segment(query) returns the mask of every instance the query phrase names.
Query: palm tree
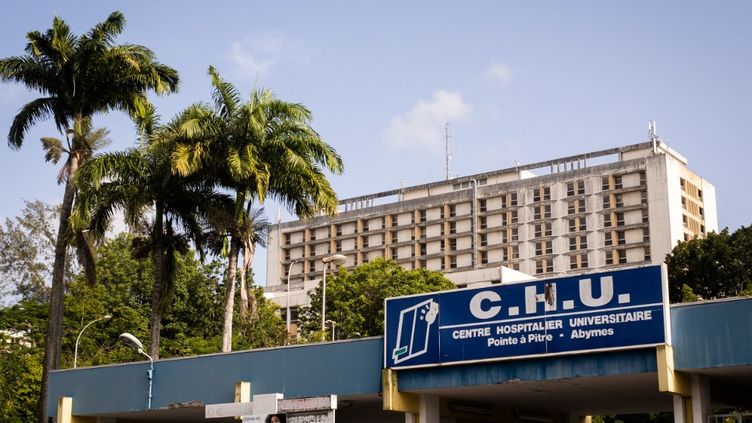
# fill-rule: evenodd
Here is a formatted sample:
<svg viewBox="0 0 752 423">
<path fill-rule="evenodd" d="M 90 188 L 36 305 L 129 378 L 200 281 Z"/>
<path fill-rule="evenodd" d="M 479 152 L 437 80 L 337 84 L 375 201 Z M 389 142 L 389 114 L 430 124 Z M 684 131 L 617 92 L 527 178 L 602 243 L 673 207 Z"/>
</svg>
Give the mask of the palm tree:
<svg viewBox="0 0 752 423">
<path fill-rule="evenodd" d="M 128 44 L 116 45 L 114 40 L 124 29 L 125 19 L 121 12 L 113 12 L 104 21 L 97 24 L 86 34 L 79 36 L 72 33 L 69 26 L 59 17 L 55 17 L 51 28 L 44 32 L 34 31 L 27 33 L 26 55 L 0 59 L 0 80 L 18 82 L 30 89 L 39 92 L 42 96 L 23 106 L 12 122 L 8 137 L 10 148 L 18 149 L 22 146 L 26 132 L 38 122 L 51 118 L 61 133 L 75 132 L 75 128 L 97 113 L 112 110 L 131 112 L 139 105 L 146 102 L 146 91 L 153 90 L 159 94 L 173 92 L 177 87 L 179 74 L 173 69 L 155 61 L 154 54 L 144 46 Z M 41 394 L 39 422 L 44 421 L 46 402 L 47 374 L 52 369 L 59 367 L 61 347 L 65 265 L 68 233 L 68 220 L 75 196 L 73 181 L 80 164 L 78 155 L 72 155 L 67 164 L 67 178 L 61 211 L 54 258 L 50 306 L 50 314 L 47 332 Z"/>
<path fill-rule="evenodd" d="M 322 140 L 310 125 L 312 114 L 304 105 L 280 101 L 268 90 L 253 90 L 248 101 L 242 102 L 238 91 L 233 85 L 223 80 L 215 68 L 209 67 L 213 90 L 213 107 L 203 104 L 195 104 L 182 113 L 180 130 L 170 135 L 179 143 L 173 156 L 173 169 L 182 175 L 189 175 L 201 170 L 210 172 L 219 185 L 233 192 L 234 198 L 232 224 L 228 229 L 230 240 L 222 351 L 230 351 L 232 346 L 232 321 L 238 258 L 243 248 L 248 211 L 254 202 L 262 202 L 268 197 L 278 200 L 301 217 L 310 217 L 320 210 L 330 214 L 336 212 L 337 202 L 336 195 L 325 175 L 324 169 L 339 174 L 343 169 L 342 160 L 333 148 Z M 251 255 L 254 249 L 246 249 L 246 254 Z"/>
<path fill-rule="evenodd" d="M 154 134 L 170 127 L 160 128 L 150 106 L 140 111 L 136 119 L 144 141 L 140 147 L 124 152 L 108 153 L 96 157 L 81 167 L 78 181 L 80 192 L 72 220 L 78 228 L 85 226 L 97 237 L 103 237 L 115 212 L 122 209 L 128 225 L 133 228 L 147 226 L 146 235 L 137 238 L 134 244 L 137 255 L 150 256 L 153 264 L 153 280 L 149 334 L 149 355 L 155 359 L 159 357 L 161 318 L 171 300 L 174 285 L 177 254 L 186 252 L 191 240 L 203 257 L 204 230 L 205 222 L 212 210 L 221 209 L 228 206 L 228 198 L 215 192 L 211 183 L 207 182 L 202 175 L 196 174 L 186 177 L 173 173 L 171 169 L 171 146 L 165 143 L 151 143 Z M 153 211 L 152 219 L 144 225 L 144 216 Z"/>
</svg>

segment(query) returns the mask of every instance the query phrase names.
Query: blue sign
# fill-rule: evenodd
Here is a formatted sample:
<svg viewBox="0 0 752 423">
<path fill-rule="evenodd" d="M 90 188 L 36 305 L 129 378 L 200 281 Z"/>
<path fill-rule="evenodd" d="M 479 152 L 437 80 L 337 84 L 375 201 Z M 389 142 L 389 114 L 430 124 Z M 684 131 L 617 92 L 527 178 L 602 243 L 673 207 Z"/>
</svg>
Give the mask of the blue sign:
<svg viewBox="0 0 752 423">
<path fill-rule="evenodd" d="M 653 346 L 667 343 L 668 300 L 665 273 L 661 265 L 600 273 L 479 288 L 440 292 L 387 299 L 385 303 L 385 350 L 384 365 L 388 368 L 415 367 L 560 354 L 567 354 L 606 350 Z"/>
</svg>

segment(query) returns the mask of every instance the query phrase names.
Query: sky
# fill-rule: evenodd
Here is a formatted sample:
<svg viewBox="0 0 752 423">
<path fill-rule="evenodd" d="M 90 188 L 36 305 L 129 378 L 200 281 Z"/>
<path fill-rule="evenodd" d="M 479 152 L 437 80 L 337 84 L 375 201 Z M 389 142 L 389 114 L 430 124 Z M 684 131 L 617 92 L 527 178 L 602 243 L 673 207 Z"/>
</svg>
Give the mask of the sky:
<svg viewBox="0 0 752 423">
<path fill-rule="evenodd" d="M 751 223 L 752 193 L 748 167 L 752 153 L 752 53 L 752 1 L 631 1 L 627 2 L 573 1 L 510 2 L 506 1 L 393 1 L 365 2 L 341 1 L 260 2 L 244 1 L 41 1 L 9 3 L 0 15 L 0 58 L 23 54 L 27 31 L 48 29 L 56 15 L 68 22 L 76 34 L 84 33 L 114 10 L 123 11 L 128 25 L 117 42 L 143 44 L 154 51 L 159 61 L 178 69 L 182 81 L 178 94 L 151 98 L 165 120 L 196 101 L 210 101 L 209 65 L 213 65 L 246 96 L 254 86 L 271 89 L 281 100 L 303 103 L 314 113 L 313 127 L 344 158 L 345 174 L 330 178 L 340 199 L 444 179 L 444 124 L 449 120 L 452 145 L 451 173 L 460 176 L 591 151 L 646 141 L 648 121 L 656 120 L 658 136 L 688 159 L 689 168 L 715 185 L 720 227 L 737 228 Z M 18 215 L 26 199 L 60 203 L 63 187 L 56 185 L 57 167 L 45 162 L 39 137 L 58 135 L 50 123 L 41 123 L 28 132 L 21 150 L 15 151 L 0 141 L 0 220 Z M 0 136 L 5 137 L 18 108 L 37 96 L 20 85 L 0 82 Z M 135 146 L 133 124 L 120 112 L 95 117 L 95 125 L 110 128 L 113 151 Z M 254 260 L 255 280 L 263 285 L 265 277 L 265 253 L 262 249 Z M 267 202 L 267 215 L 273 221 L 280 206 Z"/>
</svg>

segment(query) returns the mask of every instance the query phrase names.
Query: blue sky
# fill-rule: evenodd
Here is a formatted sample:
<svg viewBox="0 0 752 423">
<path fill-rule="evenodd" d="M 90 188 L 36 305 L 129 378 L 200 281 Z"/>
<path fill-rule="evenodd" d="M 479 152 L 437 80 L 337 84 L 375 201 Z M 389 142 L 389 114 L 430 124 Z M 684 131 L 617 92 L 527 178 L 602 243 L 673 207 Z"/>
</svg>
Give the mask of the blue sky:
<svg viewBox="0 0 752 423">
<path fill-rule="evenodd" d="M 462 175 L 509 167 L 516 161 L 524 163 L 644 141 L 649 120 L 656 120 L 659 137 L 688 158 L 690 168 L 716 185 L 720 227 L 750 225 L 751 185 L 747 170 L 751 149 L 752 113 L 752 3 L 747 1 L 512 2 L 492 1 L 458 2 L 434 1 L 396 2 L 260 2 L 238 1 L 193 2 L 131 0 L 102 2 L 64 1 L 13 2 L 0 16 L 0 58 L 23 53 L 25 32 L 48 29 L 56 13 L 81 34 L 115 10 L 123 11 L 129 23 L 119 41 L 146 45 L 156 53 L 159 60 L 178 69 L 182 80 L 179 94 L 153 99 L 165 119 L 193 102 L 211 98 L 206 68 L 212 64 L 246 94 L 254 84 L 272 89 L 281 99 L 304 103 L 314 112 L 314 126 L 344 158 L 346 173 L 331 179 L 340 197 L 344 198 L 443 178 L 443 122 L 452 121 L 453 148 L 452 173 Z M 56 168 L 44 162 L 39 137 L 57 134 L 50 124 L 40 124 L 30 131 L 20 152 L 0 143 L 0 217 L 14 217 L 23 206 L 23 199 L 60 202 L 63 188 L 55 184 Z M 17 110 L 34 96 L 18 85 L 0 83 L 0 134 L 4 137 Z M 133 127 L 121 113 L 96 117 L 96 124 L 111 129 L 112 150 L 134 146 Z M 265 280 L 264 251 L 255 259 L 256 281 Z M 278 206 L 268 203 L 268 214 L 273 220 Z"/>
</svg>

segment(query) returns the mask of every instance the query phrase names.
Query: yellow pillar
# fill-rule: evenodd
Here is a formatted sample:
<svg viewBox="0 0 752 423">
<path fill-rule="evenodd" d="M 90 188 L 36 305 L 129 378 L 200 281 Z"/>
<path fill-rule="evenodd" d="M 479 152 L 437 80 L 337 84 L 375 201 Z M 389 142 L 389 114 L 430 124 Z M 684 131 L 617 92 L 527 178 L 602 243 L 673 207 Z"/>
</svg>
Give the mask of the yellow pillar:
<svg viewBox="0 0 752 423">
<path fill-rule="evenodd" d="M 92 417 L 87 417 L 73 416 L 72 411 L 73 397 L 60 397 L 58 400 L 57 415 L 56 423 L 96 423 L 96 418 Z"/>
<path fill-rule="evenodd" d="M 410 393 L 398 392 L 397 373 L 391 369 L 382 369 L 383 410 L 398 411 L 414 414 L 418 414 L 420 410 L 420 399 L 418 395 Z"/>
</svg>

